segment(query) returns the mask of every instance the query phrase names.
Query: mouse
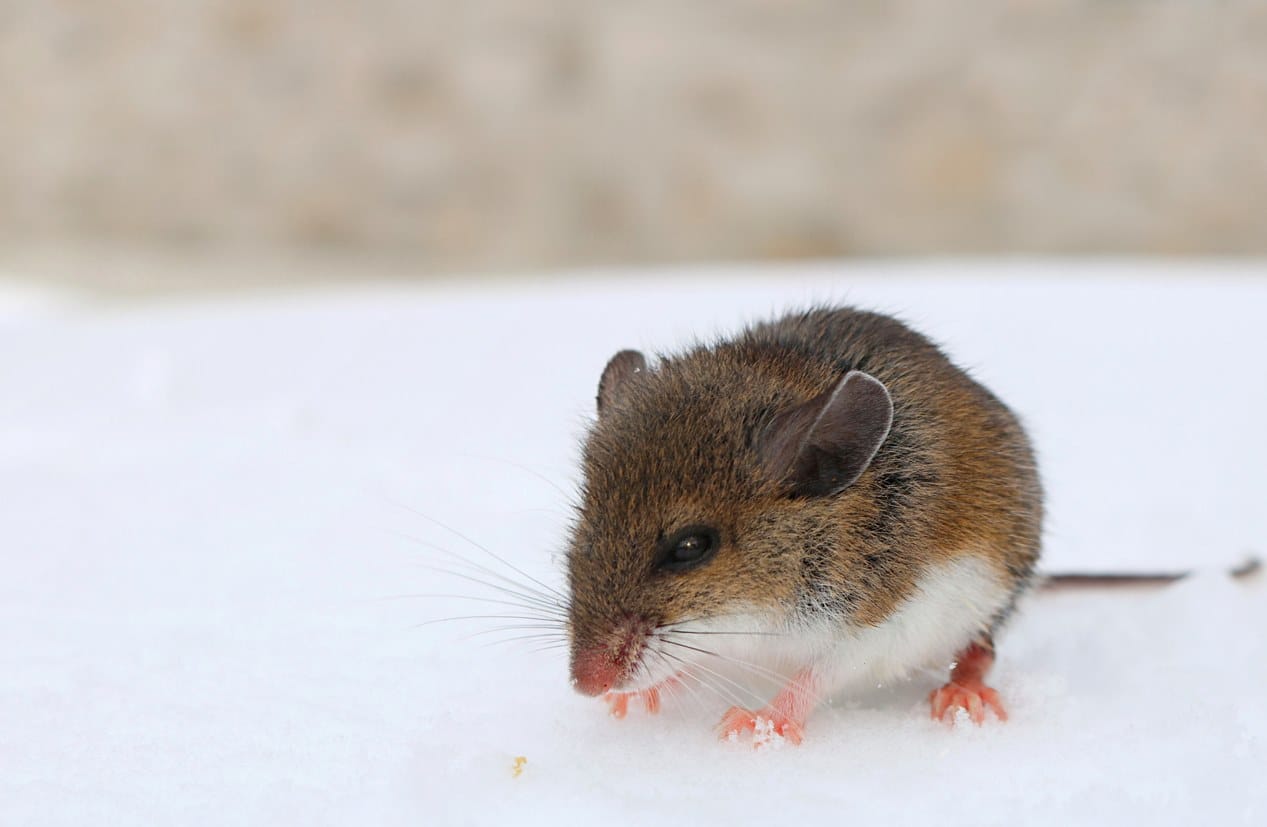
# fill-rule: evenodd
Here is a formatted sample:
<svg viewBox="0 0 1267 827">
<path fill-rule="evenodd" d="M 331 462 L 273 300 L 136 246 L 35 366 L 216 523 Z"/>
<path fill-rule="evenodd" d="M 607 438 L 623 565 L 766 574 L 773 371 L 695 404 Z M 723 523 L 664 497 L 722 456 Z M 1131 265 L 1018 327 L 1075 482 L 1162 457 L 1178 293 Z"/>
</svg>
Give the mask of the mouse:
<svg viewBox="0 0 1267 827">
<path fill-rule="evenodd" d="M 566 549 L 566 611 L 571 685 L 583 695 L 605 699 L 613 715 L 623 717 L 632 701 L 655 713 L 665 695 L 690 682 L 709 687 L 729 705 L 716 728 L 722 738 L 801 743 L 810 714 L 825 700 L 852 688 L 899 680 L 929 667 L 950 669 L 946 681 L 928 695 L 930 717 L 946 722 L 1008 718 L 1005 704 L 987 679 L 995 658 L 995 638 L 1034 579 L 1041 546 L 1043 495 L 1034 450 L 1016 414 L 926 337 L 892 316 L 854 308 L 821 306 L 751 325 L 736 335 L 649 359 L 637 350 L 620 350 L 607 363 L 598 382 L 596 415 L 582 442 L 580 494 Z M 764 704 L 736 692 L 736 680 L 722 677 L 726 664 L 748 664 L 781 686 Z"/>
</svg>

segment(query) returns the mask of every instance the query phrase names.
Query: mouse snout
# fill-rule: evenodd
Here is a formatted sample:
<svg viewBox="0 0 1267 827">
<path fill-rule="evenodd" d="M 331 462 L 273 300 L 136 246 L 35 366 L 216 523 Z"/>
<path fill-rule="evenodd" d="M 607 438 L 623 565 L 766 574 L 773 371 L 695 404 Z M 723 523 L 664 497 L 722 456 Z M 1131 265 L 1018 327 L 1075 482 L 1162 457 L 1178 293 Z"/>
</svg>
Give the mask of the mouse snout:
<svg viewBox="0 0 1267 827">
<path fill-rule="evenodd" d="M 578 641 L 573 650 L 571 669 L 572 684 L 583 694 L 595 696 L 620 688 L 628 679 L 640 660 L 653 627 L 641 618 L 627 617 L 609 634 L 598 641 L 585 644 Z"/>
<path fill-rule="evenodd" d="M 581 693 L 592 696 L 597 696 L 613 689 L 621 681 L 621 670 L 615 661 L 604 650 L 590 650 L 578 653 L 573 659 L 572 670 L 572 683 Z"/>
</svg>

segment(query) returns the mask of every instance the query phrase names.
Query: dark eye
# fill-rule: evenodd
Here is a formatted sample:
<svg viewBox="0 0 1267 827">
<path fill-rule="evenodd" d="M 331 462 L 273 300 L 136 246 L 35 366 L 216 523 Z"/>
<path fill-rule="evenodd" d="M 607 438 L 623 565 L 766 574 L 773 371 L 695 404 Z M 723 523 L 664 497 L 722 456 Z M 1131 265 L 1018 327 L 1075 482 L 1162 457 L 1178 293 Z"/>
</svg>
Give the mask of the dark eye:
<svg viewBox="0 0 1267 827">
<path fill-rule="evenodd" d="M 691 526 L 677 532 L 661 543 L 658 558 L 658 568 L 671 571 L 684 571 L 698 566 L 708 561 L 716 552 L 720 544 L 718 533 L 714 529 L 704 526 Z"/>
</svg>

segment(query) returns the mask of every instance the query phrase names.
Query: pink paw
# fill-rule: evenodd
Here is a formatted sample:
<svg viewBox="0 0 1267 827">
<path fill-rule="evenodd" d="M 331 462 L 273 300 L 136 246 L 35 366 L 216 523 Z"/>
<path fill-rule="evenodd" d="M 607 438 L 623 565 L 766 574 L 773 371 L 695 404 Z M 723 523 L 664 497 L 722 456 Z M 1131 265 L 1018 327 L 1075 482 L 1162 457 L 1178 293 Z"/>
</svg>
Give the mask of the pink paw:
<svg viewBox="0 0 1267 827">
<path fill-rule="evenodd" d="M 797 745 L 803 743 L 803 723 L 793 720 L 780 712 L 768 708 L 754 712 L 740 707 L 732 707 L 723 716 L 718 727 L 722 740 L 736 740 L 742 733 L 752 733 L 754 748 L 784 740 Z"/>
<path fill-rule="evenodd" d="M 1008 716 L 997 692 L 981 683 L 963 684 L 952 681 L 931 693 L 929 697 L 932 718 L 953 725 L 956 713 L 959 709 L 966 710 L 971 720 L 978 725 L 984 724 L 986 708 L 993 710 L 999 721 L 1006 721 Z"/>
<path fill-rule="evenodd" d="M 608 704 L 609 712 L 613 717 L 622 718 L 626 716 L 630 699 L 639 699 L 648 713 L 655 714 L 660 711 L 660 692 L 659 687 L 653 687 L 648 689 L 629 692 L 609 692 L 603 695 L 603 699 Z"/>
</svg>

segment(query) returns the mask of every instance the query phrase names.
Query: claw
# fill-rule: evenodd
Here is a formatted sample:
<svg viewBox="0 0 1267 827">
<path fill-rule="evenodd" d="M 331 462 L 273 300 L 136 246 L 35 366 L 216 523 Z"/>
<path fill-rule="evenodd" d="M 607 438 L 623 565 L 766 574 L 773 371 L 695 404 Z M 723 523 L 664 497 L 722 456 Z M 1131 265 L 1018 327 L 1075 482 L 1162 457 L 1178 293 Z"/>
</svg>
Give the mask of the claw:
<svg viewBox="0 0 1267 827">
<path fill-rule="evenodd" d="M 798 745 L 803 742 L 805 721 L 815 705 L 818 695 L 818 682 L 812 669 L 808 667 L 799 671 L 779 693 L 761 710 L 753 711 L 740 707 L 731 707 L 721 719 L 718 729 L 723 740 L 737 740 L 742 733 L 751 733 L 753 748 L 759 748 L 766 745 L 778 745 L 786 741 Z"/>
<path fill-rule="evenodd" d="M 626 716 L 628 707 L 629 693 L 609 692 L 604 695 L 604 699 L 608 705 L 610 714 L 617 719 L 622 719 Z"/>
<path fill-rule="evenodd" d="M 957 710 L 965 710 L 974 724 L 981 725 L 985 722 L 986 709 L 992 710 L 999 721 L 1006 721 L 1009 717 L 996 691 L 980 683 L 964 685 L 952 681 L 939 689 L 933 691 L 929 697 L 931 718 L 953 725 Z"/>
<path fill-rule="evenodd" d="M 730 707 L 722 717 L 718 725 L 718 730 L 723 741 L 738 736 L 745 732 L 750 732 L 754 731 L 756 723 L 755 713 L 740 707 Z"/>
<path fill-rule="evenodd" d="M 964 710 L 975 724 L 982 725 L 985 720 L 987 708 L 994 712 L 999 721 L 1006 721 L 1008 716 L 997 692 L 984 684 L 985 677 L 994 661 L 993 643 L 988 636 L 975 641 L 959 653 L 948 683 L 931 693 L 929 697 L 931 718 L 953 725 L 957 710 Z"/>
<path fill-rule="evenodd" d="M 675 679 L 671 678 L 663 683 L 644 690 L 639 690 L 628 692 L 614 691 L 605 693 L 602 698 L 608 705 L 610 714 L 614 717 L 620 719 L 625 717 L 628 711 L 628 707 L 630 699 L 638 699 L 649 714 L 657 714 L 661 707 L 661 687 L 667 687 L 673 684 Z"/>
<path fill-rule="evenodd" d="M 802 744 L 804 732 L 802 724 L 769 707 L 755 712 L 739 707 L 732 707 L 723 716 L 718 727 L 722 740 L 735 740 L 743 733 L 752 733 L 754 748 L 776 743 L 780 740 L 785 740 L 797 745 Z"/>
</svg>

